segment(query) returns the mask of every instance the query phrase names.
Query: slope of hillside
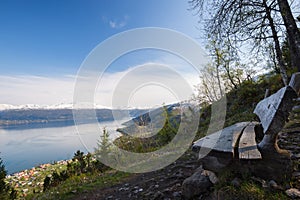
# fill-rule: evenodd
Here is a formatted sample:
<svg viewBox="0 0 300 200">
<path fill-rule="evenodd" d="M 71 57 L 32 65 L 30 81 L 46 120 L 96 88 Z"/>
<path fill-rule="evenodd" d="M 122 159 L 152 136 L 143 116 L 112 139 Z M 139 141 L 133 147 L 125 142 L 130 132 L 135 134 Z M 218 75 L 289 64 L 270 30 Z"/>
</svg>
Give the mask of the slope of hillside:
<svg viewBox="0 0 300 200">
<path fill-rule="evenodd" d="M 94 174 L 90 174 L 83 175 L 84 179 L 73 177 L 73 182 L 68 181 L 63 182 L 41 194 L 36 194 L 37 199 L 44 199 L 38 197 L 47 197 L 47 199 L 55 199 L 59 198 L 66 199 L 120 199 L 124 200 L 135 199 L 184 199 L 183 195 L 182 184 L 185 179 L 193 174 L 200 166 L 197 160 L 197 155 L 188 150 L 183 156 L 168 166 L 160 170 L 152 172 L 139 174 L 127 174 L 125 178 L 121 173 L 117 171 L 95 175 L 99 178 L 88 178 Z M 278 142 L 280 148 L 290 150 L 294 165 L 294 172 L 292 177 L 286 177 L 286 182 L 281 183 L 277 183 L 272 180 L 264 180 L 249 173 L 241 174 L 235 173 L 236 169 L 227 169 L 221 173 L 217 174 L 219 182 L 202 194 L 193 199 L 246 199 L 291 199 L 287 194 L 292 195 L 288 192 L 295 191 L 294 196 L 300 188 L 300 154 L 300 139 L 299 135 L 300 131 L 300 110 L 296 108 L 290 116 L 290 120 L 279 135 Z M 265 88 L 272 88 L 272 91 L 276 91 L 280 84 L 274 85 L 278 77 L 272 77 L 267 81 L 244 83 L 238 90 L 230 92 L 227 97 L 229 101 L 227 107 L 226 126 L 238 121 L 251 120 L 254 118 L 252 111 L 258 101 L 263 97 Z M 128 135 L 124 135 L 117 140 L 119 147 L 140 153 L 153 150 L 153 145 L 157 145 L 154 150 L 167 142 L 160 143 L 150 140 L 141 140 L 133 139 Z M 198 136 L 204 135 L 210 120 L 210 105 L 202 110 Z M 154 139 L 160 139 L 168 134 L 174 130 L 167 125 L 162 130 Z M 144 122 L 148 114 L 135 118 Z M 114 181 L 106 179 L 107 176 L 111 177 Z M 172 137 L 167 138 L 172 140 Z"/>
</svg>

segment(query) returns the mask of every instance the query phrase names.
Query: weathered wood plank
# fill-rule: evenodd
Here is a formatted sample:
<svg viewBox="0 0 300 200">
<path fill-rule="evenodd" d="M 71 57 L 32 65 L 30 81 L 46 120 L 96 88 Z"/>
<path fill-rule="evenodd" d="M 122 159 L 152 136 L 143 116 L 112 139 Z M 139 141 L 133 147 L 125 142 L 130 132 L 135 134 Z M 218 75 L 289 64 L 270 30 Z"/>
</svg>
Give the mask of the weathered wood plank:
<svg viewBox="0 0 300 200">
<path fill-rule="evenodd" d="M 241 159 L 262 159 L 261 153 L 259 151 L 257 147 L 257 144 L 255 140 L 255 123 L 250 123 L 244 130 L 240 138 L 239 143 L 239 149 L 238 147 L 239 157 Z"/>
<path fill-rule="evenodd" d="M 192 149 L 193 151 L 201 153 L 200 149 L 204 149 L 207 150 L 202 152 L 213 151 L 214 151 L 220 154 L 230 154 L 231 157 L 234 157 L 234 148 L 237 147 L 237 142 L 243 130 L 250 122 L 241 122 L 225 128 L 224 129 L 209 135 L 200 139 L 193 144 Z"/>
<path fill-rule="evenodd" d="M 254 111 L 254 112 L 259 118 L 262 124 L 264 131 L 265 134 L 276 134 L 280 132 L 284 126 L 288 116 L 293 106 L 293 99 L 297 97 L 297 96 L 294 90 L 289 86 L 281 88 L 277 93 L 276 93 L 263 100 L 258 103 Z"/>
</svg>

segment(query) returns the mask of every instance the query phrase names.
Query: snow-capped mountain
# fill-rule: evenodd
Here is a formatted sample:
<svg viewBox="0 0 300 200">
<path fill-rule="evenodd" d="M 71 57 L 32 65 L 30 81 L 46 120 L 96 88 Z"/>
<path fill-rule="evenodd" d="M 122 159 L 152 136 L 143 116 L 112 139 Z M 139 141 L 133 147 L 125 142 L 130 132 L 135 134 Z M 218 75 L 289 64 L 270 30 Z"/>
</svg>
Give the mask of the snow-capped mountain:
<svg viewBox="0 0 300 200">
<path fill-rule="evenodd" d="M 48 126 L 59 123 L 63 125 L 70 125 L 74 124 L 73 108 L 73 104 L 67 104 L 45 105 L 37 105 L 33 104 L 21 105 L 16 106 L 7 104 L 0 104 L 0 128 L 5 127 L 26 124 L 42 124 L 43 127 Z M 76 115 L 80 114 L 83 118 L 82 123 L 89 123 L 94 120 L 92 116 L 87 115 L 89 109 L 94 109 L 98 121 L 110 121 L 115 120 L 116 114 L 118 118 L 128 118 L 128 116 L 133 118 L 138 116 L 148 111 L 141 109 L 133 109 L 129 108 L 125 109 L 111 109 L 103 106 L 97 105 L 92 106 L 88 105 L 84 105 L 74 109 L 78 111 Z"/>
<path fill-rule="evenodd" d="M 61 104 L 46 105 L 28 104 L 20 105 L 0 104 L 0 111 L 11 110 L 52 110 L 69 109 L 73 109 L 73 103 L 59 103 Z M 110 107 L 97 104 L 92 105 L 88 104 L 89 105 L 77 105 L 76 104 L 75 109 L 104 109 L 123 110 L 146 110 L 160 107 L 162 107 L 158 105 L 153 107 L 136 107 L 130 106 L 114 107 Z"/>
<path fill-rule="evenodd" d="M 71 103 L 60 103 L 62 104 L 44 105 L 31 104 L 19 105 L 1 104 L 0 105 L 0 111 L 7 110 L 51 110 L 68 109 L 73 109 L 73 104 Z M 99 105 L 94 105 L 93 109 L 110 109 L 110 108 L 105 106 Z M 88 107 L 84 107 L 82 108 L 86 108 Z"/>
<path fill-rule="evenodd" d="M 73 103 L 66 104 L 62 104 L 50 105 L 37 105 L 33 104 L 19 105 L 18 106 L 6 104 L 0 104 L 0 128 L 4 126 L 16 125 L 23 124 L 49 124 L 53 123 L 72 124 L 74 123 L 73 114 Z M 93 105 L 95 106 L 88 105 L 76 106 L 74 109 L 78 111 L 84 119 L 83 118 L 84 123 L 88 123 L 93 120 L 90 116 L 86 114 L 88 109 L 95 109 L 95 113 L 98 121 L 110 121 L 115 120 L 115 116 L 120 119 L 129 117 L 133 120 L 123 124 L 126 126 L 132 126 L 137 123 L 138 124 L 147 124 L 151 121 L 153 122 L 157 121 L 161 121 L 159 117 L 161 117 L 165 111 L 172 114 L 175 121 L 179 121 L 182 109 L 188 109 L 191 107 L 189 106 L 196 107 L 191 104 L 186 102 L 182 102 L 164 106 L 156 107 L 150 109 L 148 108 L 135 108 L 129 107 L 109 108 L 99 105 Z"/>
</svg>

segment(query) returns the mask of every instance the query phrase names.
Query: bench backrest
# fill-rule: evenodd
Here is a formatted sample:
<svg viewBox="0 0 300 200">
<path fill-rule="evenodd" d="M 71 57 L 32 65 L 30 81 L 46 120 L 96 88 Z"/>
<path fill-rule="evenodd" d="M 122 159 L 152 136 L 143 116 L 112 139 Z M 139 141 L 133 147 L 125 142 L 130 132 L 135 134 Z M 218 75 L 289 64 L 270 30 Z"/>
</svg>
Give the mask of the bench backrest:
<svg viewBox="0 0 300 200">
<path fill-rule="evenodd" d="M 259 118 L 263 128 L 264 133 L 267 134 L 277 133 L 281 131 L 284 126 L 289 114 L 289 113 L 292 109 L 294 102 L 293 104 L 293 99 L 297 98 L 297 95 L 293 88 L 289 86 L 287 86 L 282 88 L 274 94 L 264 99 L 258 103 L 254 111 L 254 112 Z"/>
<path fill-rule="evenodd" d="M 259 118 L 263 128 L 263 132 L 266 134 L 272 134 L 280 132 L 284 126 L 286 122 L 294 104 L 294 99 L 297 98 L 300 87 L 300 73 L 295 73 L 292 77 L 290 82 L 288 86 L 282 88 L 274 94 L 260 101 L 255 108 L 254 112 Z"/>
</svg>

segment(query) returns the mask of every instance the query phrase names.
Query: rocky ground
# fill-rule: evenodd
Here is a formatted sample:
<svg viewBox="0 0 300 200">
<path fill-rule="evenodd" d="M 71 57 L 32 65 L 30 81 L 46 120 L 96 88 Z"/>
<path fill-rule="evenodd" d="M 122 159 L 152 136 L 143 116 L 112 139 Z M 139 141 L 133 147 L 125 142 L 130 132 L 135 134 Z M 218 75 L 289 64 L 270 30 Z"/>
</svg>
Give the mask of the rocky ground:
<svg viewBox="0 0 300 200">
<path fill-rule="evenodd" d="M 133 175 L 128 178 L 122 183 L 111 187 L 98 190 L 97 189 L 91 192 L 77 196 L 75 199 L 109 199 L 113 200 L 146 199 L 181 199 L 182 194 L 181 189 L 182 183 L 187 177 L 191 176 L 194 172 L 199 166 L 195 153 L 189 152 L 175 162 L 163 169 L 158 171 L 141 174 L 137 174 Z"/>
<path fill-rule="evenodd" d="M 197 156 L 193 153 L 189 151 L 176 162 L 161 170 L 154 172 L 142 174 L 134 174 L 121 183 L 113 186 L 102 189 L 96 189 L 90 192 L 81 194 L 75 198 L 76 200 L 87 199 L 110 199 L 114 200 L 145 199 L 165 199 L 163 200 L 172 199 L 184 199 L 184 195 L 182 193 L 182 185 L 183 181 L 199 169 L 200 165 L 197 160 Z M 258 178 L 253 177 L 253 180 L 261 184 L 265 188 L 269 187 L 271 188 L 280 190 L 286 193 L 290 198 L 295 199 L 300 198 L 300 173 L 299 169 L 300 163 L 300 121 L 298 115 L 294 113 L 293 118 L 294 119 L 289 122 L 284 130 L 279 134 L 278 143 L 280 148 L 289 150 L 290 151 L 295 164 L 294 171 L 292 179 L 293 183 L 289 185 L 281 186 L 275 182 L 270 180 L 266 181 Z M 212 189 L 207 191 L 193 199 L 218 199 L 215 195 L 214 197 Z M 231 185 L 239 185 L 238 180 L 232 180 Z M 200 170 L 202 174 L 204 173 Z"/>
</svg>

